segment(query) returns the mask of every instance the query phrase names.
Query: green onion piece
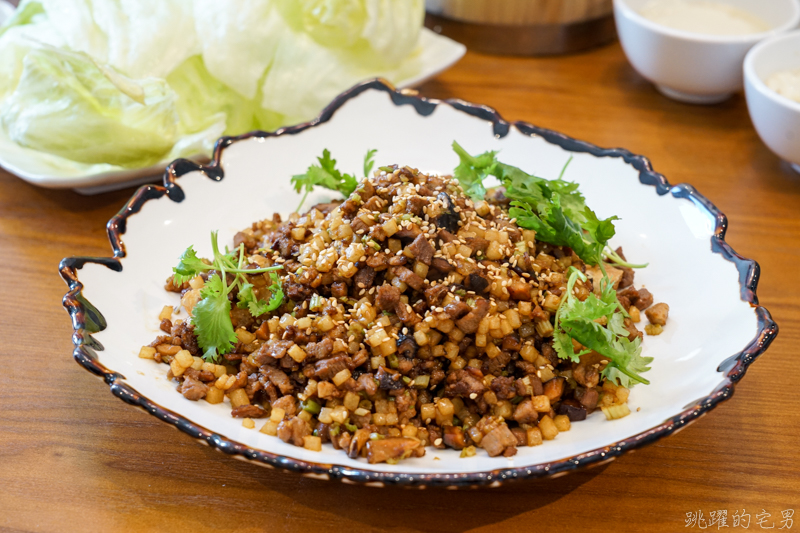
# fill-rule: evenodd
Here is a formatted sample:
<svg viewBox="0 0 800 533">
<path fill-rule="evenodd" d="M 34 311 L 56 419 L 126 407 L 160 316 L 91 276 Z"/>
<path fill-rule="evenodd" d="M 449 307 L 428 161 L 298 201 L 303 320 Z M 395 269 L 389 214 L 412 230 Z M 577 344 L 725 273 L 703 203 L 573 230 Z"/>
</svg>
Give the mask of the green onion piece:
<svg viewBox="0 0 800 533">
<path fill-rule="evenodd" d="M 313 414 L 319 414 L 321 410 L 321 406 L 313 400 L 309 399 L 301 403 L 301 409 L 309 412 Z"/>
<path fill-rule="evenodd" d="M 403 382 L 407 385 L 411 383 L 412 381 L 409 377 L 405 376 L 402 377 Z"/>
<path fill-rule="evenodd" d="M 385 166 L 381 166 L 383 167 L 378 167 L 380 171 L 381 170 L 388 173 L 393 173 L 395 169 L 393 167 Z"/>
<path fill-rule="evenodd" d="M 416 377 L 414 381 L 414 387 L 424 389 L 428 387 L 430 382 L 430 375 L 422 375 Z"/>
<path fill-rule="evenodd" d="M 317 311 L 321 310 L 324 304 L 324 298 L 318 294 L 314 294 L 311 298 L 309 305 L 309 309 L 312 311 Z"/>
<path fill-rule="evenodd" d="M 334 423 L 331 427 L 329 431 L 329 435 L 332 436 L 338 436 L 340 432 L 340 424 L 338 423 Z"/>
<path fill-rule="evenodd" d="M 396 354 L 392 354 L 386 357 L 389 365 L 391 369 L 397 369 L 399 366 L 399 362 L 397 357 Z"/>
<path fill-rule="evenodd" d="M 345 423 L 344 425 L 345 427 L 349 432 L 354 433 L 358 429 L 356 425 Z"/>
<path fill-rule="evenodd" d="M 519 404 L 524 398 L 521 396 L 515 396 L 510 402 L 513 404 Z"/>
</svg>

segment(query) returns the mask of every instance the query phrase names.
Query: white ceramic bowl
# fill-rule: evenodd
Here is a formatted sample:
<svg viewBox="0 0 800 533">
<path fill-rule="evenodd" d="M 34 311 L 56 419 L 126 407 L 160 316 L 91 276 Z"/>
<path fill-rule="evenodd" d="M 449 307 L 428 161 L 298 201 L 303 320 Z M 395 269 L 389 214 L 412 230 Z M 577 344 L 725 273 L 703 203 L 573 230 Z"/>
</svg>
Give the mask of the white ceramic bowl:
<svg viewBox="0 0 800 533">
<path fill-rule="evenodd" d="M 800 173 L 800 104 L 779 94 L 768 87 L 766 83 L 774 73 L 785 70 L 800 70 L 800 31 L 796 31 L 761 42 L 747 54 L 744 65 L 745 90 L 748 107 L 752 121 L 760 137 L 769 148 L 780 157 L 788 161 Z"/>
<path fill-rule="evenodd" d="M 659 91 L 666 96 L 683 102 L 697 104 L 714 104 L 725 100 L 733 93 L 741 90 L 743 85 L 742 66 L 745 55 L 758 41 L 795 29 L 800 22 L 800 0 L 714 0 L 746 11 L 767 22 L 772 29 L 766 32 L 737 36 L 706 35 L 673 29 L 653 22 L 638 13 L 651 0 L 614 0 L 615 19 L 620 42 L 631 64 L 644 77 L 654 83 Z"/>
</svg>

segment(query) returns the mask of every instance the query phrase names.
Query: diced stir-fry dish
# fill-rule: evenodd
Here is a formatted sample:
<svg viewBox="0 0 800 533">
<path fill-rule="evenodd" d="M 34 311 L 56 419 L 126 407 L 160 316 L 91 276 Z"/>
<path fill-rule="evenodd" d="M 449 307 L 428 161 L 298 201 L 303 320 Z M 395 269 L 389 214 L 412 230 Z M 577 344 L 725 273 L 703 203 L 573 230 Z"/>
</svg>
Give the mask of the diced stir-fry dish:
<svg viewBox="0 0 800 533">
<path fill-rule="evenodd" d="M 166 283 L 166 290 L 180 294 L 186 318 L 178 319 L 179 306 L 166 306 L 159 317 L 164 334 L 142 349 L 139 356 L 169 365 L 168 374 L 186 400 L 230 404 L 232 417 L 243 418 L 243 425 L 317 452 L 328 443 L 351 457 L 390 463 L 424 455 L 427 447 L 459 449 L 463 458 L 484 452 L 490 456 L 514 456 L 520 446 L 539 446 L 599 409 L 610 420 L 630 415 L 627 399 L 632 385 L 643 382 L 651 359 L 641 355 L 642 334 L 636 325 L 646 316 L 648 335 L 659 335 L 666 326 L 669 306 L 634 284 L 634 270 L 621 251 L 608 248 L 616 217 L 600 221 L 586 205 L 576 186 L 561 179 L 547 181 L 498 162 L 494 152 L 472 157 L 454 143 L 462 162 L 452 175 L 428 175 L 410 167 L 391 166 L 372 171 L 373 150 L 366 156 L 363 181 L 339 172 L 327 151 L 307 173 L 291 179 L 300 193 L 318 185 L 342 192 L 346 199 L 292 212 L 285 221 L 276 213 L 235 234 L 230 250 L 221 251 L 213 233 L 213 258 L 199 258 L 190 246 Z M 491 174 L 502 186 L 486 191 L 482 182 Z"/>
</svg>

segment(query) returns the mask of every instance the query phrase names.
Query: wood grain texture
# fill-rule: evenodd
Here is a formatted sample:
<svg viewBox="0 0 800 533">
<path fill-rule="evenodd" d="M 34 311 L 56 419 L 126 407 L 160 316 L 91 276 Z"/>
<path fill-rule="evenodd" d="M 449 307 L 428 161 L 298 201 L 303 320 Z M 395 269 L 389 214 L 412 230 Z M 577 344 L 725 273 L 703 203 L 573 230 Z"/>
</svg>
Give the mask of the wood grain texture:
<svg viewBox="0 0 800 533">
<path fill-rule="evenodd" d="M 71 361 L 70 321 L 59 302 L 66 289 L 56 273 L 59 260 L 66 255 L 108 255 L 105 223 L 133 192 L 128 190 L 86 198 L 69 191 L 41 190 L 0 171 L 0 270 L 5 281 L 0 320 L 2 367 L 0 374 L 0 486 L 0 531 L 51 532 L 84 531 L 427 531 L 683 531 L 686 511 L 727 509 L 770 512 L 778 530 L 781 510 L 800 507 L 800 463 L 796 460 L 800 428 L 796 343 L 800 338 L 800 285 L 792 281 L 800 252 L 800 178 L 769 152 L 756 136 L 741 95 L 715 107 L 691 107 L 667 100 L 631 70 L 617 44 L 580 55 L 557 58 L 499 58 L 470 53 L 454 68 L 420 89 L 423 94 L 439 98 L 457 97 L 495 107 L 508 119 L 524 120 L 604 146 L 621 146 L 650 157 L 655 167 L 673 183 L 690 182 L 730 217 L 728 240 L 740 254 L 757 259 L 763 268 L 758 296 L 782 328 L 779 337 L 738 386 L 734 398 L 685 431 L 605 466 L 557 479 L 510 485 L 494 490 L 456 492 L 366 488 L 312 480 L 243 463 L 217 453 L 111 396 L 104 384 Z"/>
</svg>

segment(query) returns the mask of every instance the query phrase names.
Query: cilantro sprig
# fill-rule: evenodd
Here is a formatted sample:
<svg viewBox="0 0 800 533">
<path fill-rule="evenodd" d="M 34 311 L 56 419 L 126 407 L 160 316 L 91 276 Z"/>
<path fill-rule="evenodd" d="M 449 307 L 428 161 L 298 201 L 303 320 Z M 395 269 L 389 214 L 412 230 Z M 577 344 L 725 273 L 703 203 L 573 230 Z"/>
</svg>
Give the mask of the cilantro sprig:
<svg viewBox="0 0 800 533">
<path fill-rule="evenodd" d="M 640 375 L 648 370 L 653 358 L 641 356 L 640 337 L 631 342 L 628 338 L 629 333 L 624 327 L 625 310 L 621 306 L 616 296 L 616 292 L 606 276 L 600 281 L 601 289 L 599 299 L 593 292 L 582 302 L 572 293 L 577 280 L 586 281 L 586 276 L 572 266 L 566 290 L 555 316 L 553 345 L 560 358 L 579 363 L 581 355 L 594 351 L 611 360 L 602 372 L 603 377 L 629 388 L 636 383 L 650 384 L 648 380 Z M 588 349 L 575 353 L 572 338 Z M 608 324 L 604 327 L 595 321 L 604 317 Z"/>
<path fill-rule="evenodd" d="M 475 200 L 482 200 L 487 192 L 483 181 L 489 176 L 495 176 L 505 188 L 505 195 L 510 201 L 509 217 L 516 219 L 518 226 L 536 231 L 538 240 L 558 246 L 569 246 L 585 262 L 592 265 L 601 264 L 605 258 L 621 266 L 637 268 L 646 266 L 627 263 L 609 247 L 608 242 L 615 234 L 614 221 L 619 219 L 615 216 L 600 220 L 588 206 L 576 183 L 563 180 L 563 176 L 572 158 L 568 161 L 557 180 L 548 180 L 529 174 L 516 167 L 497 161 L 497 152 L 491 151 L 475 156 L 469 154 L 455 141 L 452 147 L 461 160 L 454 172 L 454 177 L 458 179 L 467 194 Z"/>
<path fill-rule="evenodd" d="M 237 307 L 248 308 L 253 316 L 259 316 L 276 309 L 283 303 L 284 295 L 279 278 L 274 271 L 283 268 L 280 265 L 276 266 L 252 269 L 244 269 L 244 245 L 223 254 L 218 247 L 218 232 L 214 231 L 211 235 L 213 260 L 207 261 L 198 257 L 196 252 L 192 246 L 188 247 L 181 256 L 178 265 L 173 268 L 173 279 L 175 284 L 181 284 L 206 271 L 216 271 L 208 279 L 200 292 L 201 299 L 193 308 L 191 321 L 195 328 L 199 346 L 203 349 L 205 361 L 218 361 L 220 355 L 230 352 L 237 340 L 230 316 L 231 304 L 229 296 L 234 290 L 238 290 L 237 299 Z M 269 288 L 271 296 L 269 301 L 259 300 L 253 290 L 253 285 L 248 282 L 244 274 L 254 274 L 268 272 L 273 283 Z M 228 284 L 228 274 L 233 274 L 233 280 Z"/>
<path fill-rule="evenodd" d="M 310 165 L 304 174 L 295 175 L 290 179 L 295 191 L 299 193 L 304 190 L 305 192 L 297 209 L 299 211 L 308 195 L 317 185 L 331 190 L 340 192 L 344 197 L 348 197 L 357 189 L 358 182 L 355 176 L 350 174 L 342 174 L 336 167 L 336 160 L 331 158 L 330 150 L 324 148 L 322 156 L 317 158 L 319 165 Z M 368 151 L 365 156 L 363 169 L 364 175 L 368 176 L 374 165 L 374 156 L 377 150 L 373 149 Z"/>
</svg>

